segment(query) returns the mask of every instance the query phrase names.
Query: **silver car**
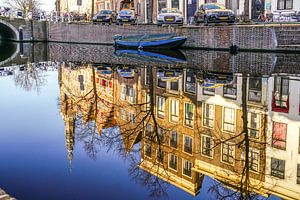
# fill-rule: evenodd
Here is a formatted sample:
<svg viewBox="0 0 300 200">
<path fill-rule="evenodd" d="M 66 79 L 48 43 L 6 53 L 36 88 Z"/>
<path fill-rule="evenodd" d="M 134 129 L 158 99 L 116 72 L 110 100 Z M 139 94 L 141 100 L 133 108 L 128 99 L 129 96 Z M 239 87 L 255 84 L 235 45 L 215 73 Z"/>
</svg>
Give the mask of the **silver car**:
<svg viewBox="0 0 300 200">
<path fill-rule="evenodd" d="M 176 8 L 165 8 L 161 10 L 157 17 L 157 25 L 160 26 L 164 24 L 177 24 L 182 25 L 183 23 L 183 16 L 181 12 Z"/>
</svg>

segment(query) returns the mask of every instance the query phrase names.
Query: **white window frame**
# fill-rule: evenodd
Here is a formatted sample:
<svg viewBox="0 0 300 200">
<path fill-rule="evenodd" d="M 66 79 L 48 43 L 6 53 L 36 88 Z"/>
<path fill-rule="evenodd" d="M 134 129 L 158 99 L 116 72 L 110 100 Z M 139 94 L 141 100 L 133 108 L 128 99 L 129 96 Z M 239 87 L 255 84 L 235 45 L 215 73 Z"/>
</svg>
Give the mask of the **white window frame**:
<svg viewBox="0 0 300 200">
<path fill-rule="evenodd" d="M 176 172 L 178 171 L 178 156 L 174 154 L 169 153 L 168 156 L 168 168 Z M 173 155 L 176 159 L 176 169 L 174 169 L 171 167 L 170 166 L 170 160 Z"/>
<path fill-rule="evenodd" d="M 216 105 L 212 104 L 203 103 L 203 109 L 201 110 L 203 110 L 202 114 L 203 112 L 202 120 L 203 118 L 202 122 L 203 126 L 209 128 L 213 129 L 214 128 L 215 118 L 215 106 Z M 209 120 L 210 121 L 211 119 L 212 123 L 212 126 L 208 125 L 208 127 L 205 123 L 205 119 Z M 208 118 L 205 117 L 207 112 L 206 105 L 210 106 L 209 107 L 209 108 L 208 112 L 209 114 Z M 210 109 L 212 109 L 212 116 L 210 116 Z M 213 108 L 210 108 L 211 107 Z"/>
<path fill-rule="evenodd" d="M 201 155 L 209 158 L 213 158 L 214 153 L 214 149 L 213 148 L 214 144 L 213 137 L 211 136 L 205 135 L 201 135 Z M 207 155 L 203 153 L 203 144 L 204 138 L 210 138 L 211 140 L 211 148 L 210 146 L 211 150 L 211 156 Z"/>
<path fill-rule="evenodd" d="M 165 105 L 166 101 L 165 97 L 159 96 L 158 95 L 156 99 L 157 105 L 157 110 L 156 114 L 157 112 L 157 117 L 162 118 L 166 117 L 165 116 Z M 159 104 L 160 100 L 161 99 L 163 103 L 161 107 Z M 159 108 L 162 107 L 162 109 Z"/>
<path fill-rule="evenodd" d="M 248 123 L 247 127 L 248 129 L 248 133 L 250 138 L 259 140 L 260 139 L 261 129 L 261 114 L 259 113 L 249 111 L 247 115 L 249 116 L 247 116 L 248 118 Z M 256 114 L 257 116 L 257 127 L 251 127 L 252 118 L 251 117 L 252 114 Z M 251 129 L 257 132 L 257 137 L 255 138 L 251 137 L 250 134 Z"/>
<path fill-rule="evenodd" d="M 184 153 L 188 154 L 189 155 L 193 155 L 193 147 L 194 149 L 193 144 L 193 138 L 191 136 L 187 135 L 183 135 L 183 141 L 182 145 L 183 143 L 183 148 L 182 148 Z M 185 151 L 185 145 L 186 147 L 185 143 L 186 143 L 185 137 L 187 137 L 191 139 L 191 153 Z"/>
<path fill-rule="evenodd" d="M 188 160 L 187 160 L 183 158 L 182 159 L 182 175 L 191 179 L 192 179 L 192 171 L 193 163 Z M 185 161 L 189 162 L 191 165 L 191 176 L 189 176 L 185 174 L 184 175 L 184 171 L 185 167 L 184 169 L 185 165 Z"/>
<path fill-rule="evenodd" d="M 228 142 L 224 142 L 223 144 L 222 142 L 221 149 L 221 162 L 224 163 L 228 164 L 229 165 L 234 165 L 235 161 L 235 147 L 234 143 Z M 223 146 L 224 144 L 228 145 L 228 148 L 233 147 L 232 154 L 232 156 L 233 162 L 231 163 L 223 160 Z"/>
<path fill-rule="evenodd" d="M 237 117 L 236 113 L 237 115 L 237 109 L 227 107 L 223 107 L 223 112 L 222 117 L 223 115 L 222 125 L 222 129 L 225 133 L 226 132 L 234 134 L 236 130 L 236 122 L 237 124 L 236 119 Z M 233 110 L 233 113 L 231 114 L 234 114 L 234 123 L 227 122 L 224 121 L 227 120 L 231 117 L 226 116 L 224 116 L 230 112 L 225 111 L 227 110 L 225 109 L 229 109 Z M 232 125 L 233 126 L 233 130 L 226 130 L 224 126 L 226 122 L 227 126 L 228 125 Z"/>
<path fill-rule="evenodd" d="M 185 102 L 184 103 L 184 112 L 183 125 L 185 126 L 193 129 L 194 128 L 195 118 L 195 105 L 193 103 Z M 191 126 L 187 125 L 186 122 L 186 106 L 187 104 L 191 104 L 193 107 L 193 114 Z"/>
<path fill-rule="evenodd" d="M 179 100 L 171 98 L 169 102 L 169 121 L 175 123 L 177 123 L 179 120 Z M 171 108 L 175 108 L 175 113 L 171 112 L 174 110 Z"/>
</svg>

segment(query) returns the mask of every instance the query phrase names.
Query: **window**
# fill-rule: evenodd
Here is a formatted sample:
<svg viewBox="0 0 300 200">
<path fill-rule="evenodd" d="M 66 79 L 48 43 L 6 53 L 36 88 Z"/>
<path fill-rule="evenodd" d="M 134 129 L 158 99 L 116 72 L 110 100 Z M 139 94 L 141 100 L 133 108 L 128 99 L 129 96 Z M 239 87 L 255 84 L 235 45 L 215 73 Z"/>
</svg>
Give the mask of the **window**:
<svg viewBox="0 0 300 200">
<path fill-rule="evenodd" d="M 149 137 L 151 137 L 152 127 L 152 125 L 151 124 L 147 124 L 146 127 L 145 135 Z"/>
<path fill-rule="evenodd" d="M 184 123 L 186 126 L 193 127 L 194 125 L 194 105 L 190 103 L 185 103 L 185 116 Z"/>
<path fill-rule="evenodd" d="M 278 10 L 293 9 L 293 0 L 278 0 L 277 4 L 277 8 Z"/>
<path fill-rule="evenodd" d="M 78 78 L 78 80 L 80 84 L 80 90 L 83 91 L 84 89 L 84 82 L 83 84 L 84 80 L 84 76 L 83 75 L 79 75 Z"/>
<path fill-rule="evenodd" d="M 171 131 L 170 146 L 174 148 L 177 148 L 178 140 L 178 133 L 175 131 Z"/>
<path fill-rule="evenodd" d="M 260 128 L 260 114 L 256 113 L 249 112 L 248 115 L 248 127 L 249 137 L 252 138 L 257 139 L 259 138 Z"/>
<path fill-rule="evenodd" d="M 224 112 L 223 115 L 223 129 L 224 131 L 233 132 L 235 131 L 236 123 L 236 114 L 235 109 L 230 108 L 226 108 L 226 106 L 223 111 Z"/>
<path fill-rule="evenodd" d="M 169 154 L 169 168 L 174 169 L 172 170 L 177 170 L 178 157 L 177 156 L 173 154 Z"/>
<path fill-rule="evenodd" d="M 249 82 L 248 99 L 249 101 L 260 102 L 261 102 L 261 96 L 262 92 L 261 94 L 262 84 L 262 79 L 260 78 L 252 77 L 254 78 L 249 78 Z"/>
<path fill-rule="evenodd" d="M 164 153 L 160 148 L 157 152 L 157 160 L 159 163 L 163 163 L 164 155 Z"/>
<path fill-rule="evenodd" d="M 157 128 L 158 133 L 158 137 L 159 143 L 160 144 L 164 143 L 164 138 L 165 140 L 164 133 L 164 129 L 160 127 Z"/>
<path fill-rule="evenodd" d="M 179 0 L 172 0 L 171 3 L 171 8 L 175 8 L 179 9 Z"/>
<path fill-rule="evenodd" d="M 237 91 L 237 79 L 238 78 L 234 77 L 233 82 L 232 84 L 224 85 L 223 88 L 223 96 L 227 98 L 236 99 Z"/>
<path fill-rule="evenodd" d="M 214 96 L 215 94 L 215 88 L 203 88 L 203 94 L 206 95 Z"/>
<path fill-rule="evenodd" d="M 251 149 L 250 147 L 249 152 L 249 169 L 253 171 L 258 172 L 259 166 L 259 151 L 256 149 Z"/>
<path fill-rule="evenodd" d="M 166 88 L 166 81 L 162 81 L 161 78 L 158 78 L 158 87 L 162 88 Z"/>
<path fill-rule="evenodd" d="M 273 122 L 272 143 L 272 147 L 284 150 L 286 149 L 286 138 L 287 124 L 277 122 Z"/>
<path fill-rule="evenodd" d="M 202 155 L 208 156 L 209 157 L 213 157 L 213 141 L 211 136 L 202 135 L 202 146 L 201 151 Z"/>
<path fill-rule="evenodd" d="M 282 111 L 282 110 L 278 110 L 278 108 L 288 109 L 289 104 L 288 106 L 289 88 L 289 79 L 281 77 L 276 76 L 274 79 L 274 87 L 273 106 L 273 110 L 276 111 Z M 286 112 L 289 110 L 283 110 L 286 111 Z"/>
<path fill-rule="evenodd" d="M 135 114 L 134 114 L 130 112 L 128 112 L 128 120 L 127 118 L 128 122 L 133 123 L 137 122 L 136 121 L 136 117 Z"/>
<path fill-rule="evenodd" d="M 121 100 L 126 100 L 126 87 L 124 84 L 121 88 Z"/>
<path fill-rule="evenodd" d="M 165 114 L 165 98 L 163 97 L 159 97 L 158 95 L 157 100 L 157 116 L 161 118 L 164 118 Z"/>
<path fill-rule="evenodd" d="M 192 167 L 192 163 L 190 161 L 183 159 L 183 174 L 189 177 L 193 176 L 192 175 L 192 169 L 191 171 Z"/>
<path fill-rule="evenodd" d="M 185 91 L 191 93 L 195 94 L 196 92 L 196 84 L 195 71 L 190 69 L 187 69 L 186 74 L 185 87 Z"/>
<path fill-rule="evenodd" d="M 179 118 L 179 101 L 177 100 L 171 99 L 170 102 L 170 118 L 171 122 L 178 122 Z"/>
<path fill-rule="evenodd" d="M 170 85 L 170 89 L 173 90 L 178 91 L 179 87 L 179 85 L 178 80 L 174 81 L 171 81 Z"/>
<path fill-rule="evenodd" d="M 209 104 L 205 104 L 204 102 L 203 107 L 203 126 L 209 127 L 212 128 L 214 127 L 215 108 L 214 105 Z"/>
<path fill-rule="evenodd" d="M 300 164 L 297 164 L 297 184 L 300 184 Z"/>
<path fill-rule="evenodd" d="M 167 6 L 167 1 L 165 0 L 158 0 L 158 10 L 160 13 L 161 9 L 168 7 Z"/>
<path fill-rule="evenodd" d="M 222 143 L 222 161 L 227 163 L 232 164 L 234 163 L 234 152 L 235 146 L 232 144 L 225 142 L 226 143 Z"/>
<path fill-rule="evenodd" d="M 191 154 L 192 154 L 192 146 L 193 142 L 191 137 L 185 135 L 184 138 L 184 152 Z"/>
<path fill-rule="evenodd" d="M 283 179 L 284 179 L 285 173 L 285 160 L 280 160 L 275 158 L 271 158 L 271 175 L 278 178 Z"/>
<path fill-rule="evenodd" d="M 151 145 L 149 144 L 145 144 L 145 154 L 146 156 L 151 158 L 152 150 Z"/>
</svg>

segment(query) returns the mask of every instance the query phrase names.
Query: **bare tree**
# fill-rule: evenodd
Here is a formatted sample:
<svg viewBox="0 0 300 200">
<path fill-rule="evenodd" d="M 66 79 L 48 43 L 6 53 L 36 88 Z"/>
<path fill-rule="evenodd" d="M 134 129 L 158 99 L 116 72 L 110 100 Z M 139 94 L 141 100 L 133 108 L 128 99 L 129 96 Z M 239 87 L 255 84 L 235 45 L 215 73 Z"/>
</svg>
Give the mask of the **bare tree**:
<svg viewBox="0 0 300 200">
<path fill-rule="evenodd" d="M 22 11 L 24 13 L 38 11 L 41 4 L 39 0 L 5 0 L 5 4 L 6 4 L 13 9 Z"/>
</svg>

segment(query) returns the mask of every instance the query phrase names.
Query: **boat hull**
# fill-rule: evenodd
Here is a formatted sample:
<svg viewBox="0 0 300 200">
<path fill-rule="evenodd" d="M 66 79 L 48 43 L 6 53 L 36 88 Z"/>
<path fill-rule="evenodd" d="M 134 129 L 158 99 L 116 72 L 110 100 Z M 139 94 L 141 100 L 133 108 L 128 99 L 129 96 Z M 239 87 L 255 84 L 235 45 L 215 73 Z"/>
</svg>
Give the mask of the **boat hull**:
<svg viewBox="0 0 300 200">
<path fill-rule="evenodd" d="M 116 40 L 115 43 L 116 48 L 121 49 L 129 49 L 127 48 L 136 49 L 174 49 L 178 48 L 184 44 L 187 38 L 185 37 L 175 37 L 173 38 L 165 39 L 161 40 L 151 41 L 128 41 Z"/>
</svg>

